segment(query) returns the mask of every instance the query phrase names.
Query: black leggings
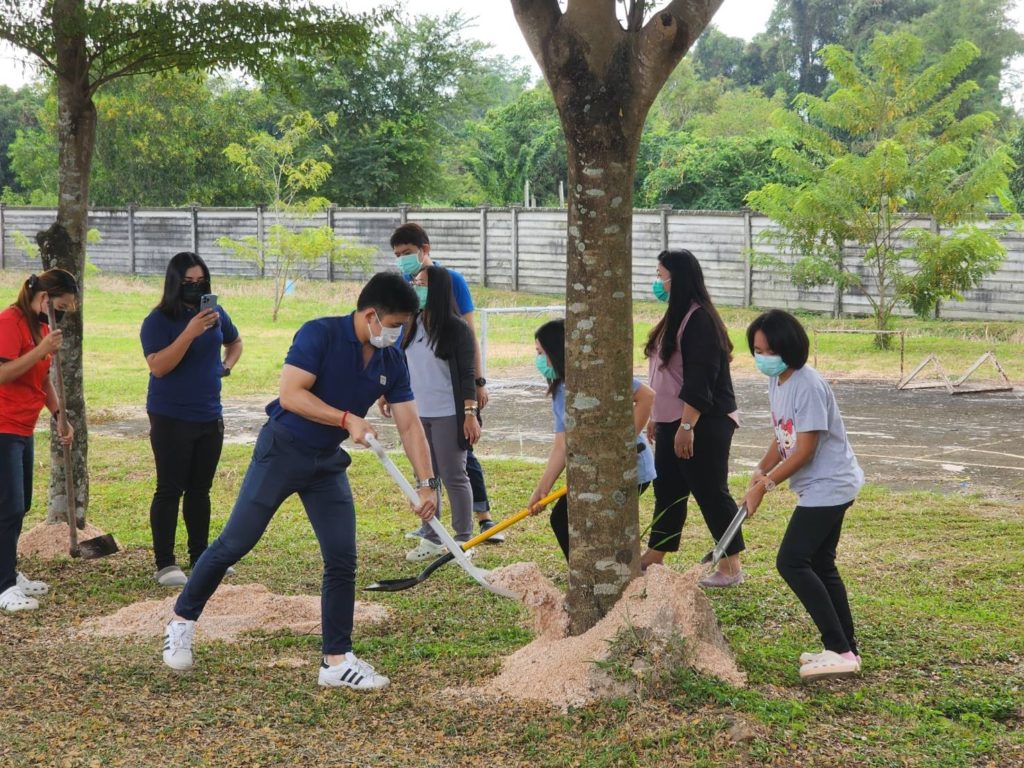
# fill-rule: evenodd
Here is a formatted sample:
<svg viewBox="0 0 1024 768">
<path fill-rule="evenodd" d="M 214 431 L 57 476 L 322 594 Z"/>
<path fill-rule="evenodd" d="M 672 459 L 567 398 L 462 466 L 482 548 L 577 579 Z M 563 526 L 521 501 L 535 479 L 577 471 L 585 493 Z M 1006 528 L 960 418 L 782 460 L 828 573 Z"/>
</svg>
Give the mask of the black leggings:
<svg viewBox="0 0 1024 768">
<path fill-rule="evenodd" d="M 692 494 L 715 541 L 719 540 L 735 516 L 738 508 L 728 489 L 728 468 L 731 443 L 737 424 L 726 415 L 705 415 L 700 418 L 694 428 L 694 451 L 691 459 L 681 459 L 674 453 L 674 438 L 681 421 L 656 423 L 655 465 L 658 477 L 654 480 L 655 510 L 648 545 L 650 549 L 665 552 L 678 552 L 682 528 L 686 520 L 688 498 Z M 741 528 L 726 550 L 728 556 L 736 555 L 745 549 Z"/>
<path fill-rule="evenodd" d="M 569 556 L 569 529 L 567 513 L 567 496 L 563 495 L 556 502 L 552 510 L 550 518 L 550 524 L 560 547 L 567 561 Z M 651 482 L 645 482 L 638 485 L 638 492 L 640 496 L 646 491 Z"/>
<path fill-rule="evenodd" d="M 174 548 L 179 502 L 184 495 L 182 511 L 187 533 L 190 564 L 194 564 L 207 547 L 208 543 L 211 512 L 210 491 L 221 453 L 223 442 L 223 419 L 206 422 L 191 422 L 150 413 L 150 439 L 156 465 L 157 483 L 150 510 L 150 517 L 156 568 L 161 569 L 175 564 Z"/>
<path fill-rule="evenodd" d="M 828 507 L 796 507 L 785 534 L 776 559 L 776 568 L 807 610 L 820 632 L 825 649 L 838 653 L 857 652 L 853 621 L 844 583 L 835 564 L 836 552 L 845 512 L 854 502 Z"/>
</svg>

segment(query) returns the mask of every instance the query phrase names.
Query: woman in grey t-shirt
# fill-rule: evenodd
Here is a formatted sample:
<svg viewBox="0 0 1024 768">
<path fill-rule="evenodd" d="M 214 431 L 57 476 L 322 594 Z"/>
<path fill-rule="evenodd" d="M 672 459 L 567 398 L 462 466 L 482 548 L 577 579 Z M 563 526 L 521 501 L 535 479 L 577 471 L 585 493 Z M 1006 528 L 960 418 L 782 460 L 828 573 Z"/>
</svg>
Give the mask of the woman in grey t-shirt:
<svg viewBox="0 0 1024 768">
<path fill-rule="evenodd" d="M 776 568 L 805 607 L 821 633 L 824 651 L 800 655 L 800 678 L 805 681 L 856 675 L 861 667 L 846 588 L 834 561 L 845 512 L 852 504 L 865 478 L 856 461 L 832 390 L 818 372 L 806 364 L 809 348 L 808 336 L 797 319 L 782 310 L 771 310 L 756 318 L 747 329 L 748 344 L 759 371 L 769 377 L 769 399 L 774 438 L 755 469 L 745 499 L 749 518 L 755 513 L 764 496 L 786 479 L 799 499 L 777 555 Z"/>
</svg>

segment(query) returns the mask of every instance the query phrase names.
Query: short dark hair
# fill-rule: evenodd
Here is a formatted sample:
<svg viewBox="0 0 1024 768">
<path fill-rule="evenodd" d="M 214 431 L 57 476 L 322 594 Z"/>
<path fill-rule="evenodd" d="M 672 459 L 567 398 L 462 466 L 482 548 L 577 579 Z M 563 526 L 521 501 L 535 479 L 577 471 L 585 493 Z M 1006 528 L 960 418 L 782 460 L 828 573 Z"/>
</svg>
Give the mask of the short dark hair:
<svg viewBox="0 0 1024 768">
<path fill-rule="evenodd" d="M 558 387 L 565 380 L 565 320 L 560 318 L 546 322 L 535 331 L 535 338 L 548 358 L 556 374 L 556 378 L 549 383 L 548 392 L 553 397 Z"/>
<path fill-rule="evenodd" d="M 394 248 L 401 245 L 413 245 L 419 249 L 430 243 L 429 238 L 424 228 L 420 225 L 414 222 L 408 222 L 395 229 L 390 239 L 390 246 Z"/>
<path fill-rule="evenodd" d="M 395 272 L 381 272 L 372 276 L 362 289 L 357 300 L 357 311 L 372 307 L 377 310 L 379 314 L 411 314 L 416 312 L 419 307 L 418 297 L 413 287 L 402 276 Z"/>
<path fill-rule="evenodd" d="M 747 339 L 750 352 L 754 355 L 754 334 L 759 330 L 764 334 L 770 349 L 784 361 L 789 368 L 796 370 L 800 369 L 806 364 L 809 353 L 809 340 L 805 330 L 797 318 L 784 310 L 774 309 L 763 313 L 750 324 L 747 330 Z"/>
</svg>

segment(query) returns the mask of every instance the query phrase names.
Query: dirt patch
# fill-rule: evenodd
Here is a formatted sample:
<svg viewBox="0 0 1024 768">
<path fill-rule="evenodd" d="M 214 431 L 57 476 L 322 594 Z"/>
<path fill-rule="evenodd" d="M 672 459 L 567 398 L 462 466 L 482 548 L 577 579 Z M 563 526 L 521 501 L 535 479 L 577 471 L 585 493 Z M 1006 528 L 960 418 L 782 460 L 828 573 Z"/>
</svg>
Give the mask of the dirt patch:
<svg viewBox="0 0 1024 768">
<path fill-rule="evenodd" d="M 319 634 L 321 625 L 321 596 L 285 596 L 274 594 L 261 584 L 221 585 L 209 601 L 197 626 L 197 636 L 210 640 L 236 641 L 246 632 L 268 632 L 288 631 L 299 634 Z M 165 626 L 172 616 L 177 594 L 164 599 L 139 602 L 125 607 L 110 615 L 83 621 L 79 630 L 83 635 L 122 638 L 151 638 L 161 636 Z M 389 611 L 381 605 L 356 601 L 354 618 L 356 625 L 382 622 L 389 618 Z"/>
<path fill-rule="evenodd" d="M 524 601 L 534 612 L 539 637 L 504 660 L 500 674 L 486 684 L 461 693 L 519 700 L 540 700 L 563 709 L 634 691 L 639 678 L 655 676 L 680 662 L 739 687 L 747 682 L 720 630 L 712 607 L 696 583 L 702 572 L 700 565 L 683 574 L 656 565 L 628 586 L 619 602 L 598 624 L 582 635 L 567 638 L 565 612 L 559 592 L 532 563 L 522 563 L 492 571 L 488 581 L 524 594 Z"/>
<path fill-rule="evenodd" d="M 33 556 L 43 559 L 70 558 L 69 549 L 69 535 L 67 523 L 48 524 L 44 522 L 37 525 L 20 536 L 17 546 L 17 553 L 19 557 Z M 86 522 L 84 529 L 78 531 L 78 542 L 105 535 L 104 531 Z"/>
</svg>

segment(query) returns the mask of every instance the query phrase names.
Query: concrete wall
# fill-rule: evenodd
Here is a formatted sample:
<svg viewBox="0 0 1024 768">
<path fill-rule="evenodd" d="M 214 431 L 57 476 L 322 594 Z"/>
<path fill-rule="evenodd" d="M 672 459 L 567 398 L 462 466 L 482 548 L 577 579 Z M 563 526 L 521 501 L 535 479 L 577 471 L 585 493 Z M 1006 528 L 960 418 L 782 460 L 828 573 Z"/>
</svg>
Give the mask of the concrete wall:
<svg viewBox="0 0 1024 768">
<path fill-rule="evenodd" d="M 479 209 L 331 209 L 302 221 L 301 226 L 331 226 L 337 234 L 377 248 L 373 270 L 394 268 L 388 241 L 393 229 L 406 220 L 419 221 L 430 233 L 433 255 L 445 265 L 460 270 L 471 283 L 506 289 L 555 294 L 564 292 L 566 257 L 566 210 L 560 209 L 485 208 Z M 773 307 L 831 312 L 837 301 L 833 288 L 800 289 L 779 270 L 749 258 L 750 249 L 788 262 L 792 259 L 759 237 L 775 225 L 765 217 L 745 212 L 700 212 L 660 209 L 635 211 L 633 226 L 634 265 L 633 288 L 636 297 L 649 298 L 658 253 L 666 245 L 691 249 L 701 261 L 711 295 L 721 305 Z M 89 246 L 89 259 L 102 270 L 115 273 L 162 274 L 171 255 L 182 250 L 197 250 L 215 274 L 259 277 L 259 267 L 216 244 L 220 236 L 257 238 L 273 223 L 271 215 L 257 208 L 188 208 L 184 209 L 94 209 L 90 215 L 90 227 L 99 231 L 100 241 Z M 1024 233 L 1006 236 L 1007 258 L 999 270 L 958 302 L 942 302 L 941 316 L 964 319 L 1024 319 Z M 38 266 L 15 246 L 15 231 L 30 237 L 53 222 L 54 211 L 46 209 L 0 206 L 0 268 L 28 271 Z M 325 261 L 311 269 L 313 279 L 361 278 L 365 275 L 338 265 L 332 269 Z M 853 289 L 841 298 L 844 313 L 869 314 L 871 309 L 861 290 Z M 858 255 L 852 247 L 847 255 L 851 267 L 857 269 Z M 912 222 L 927 228 L 928 221 Z"/>
</svg>

